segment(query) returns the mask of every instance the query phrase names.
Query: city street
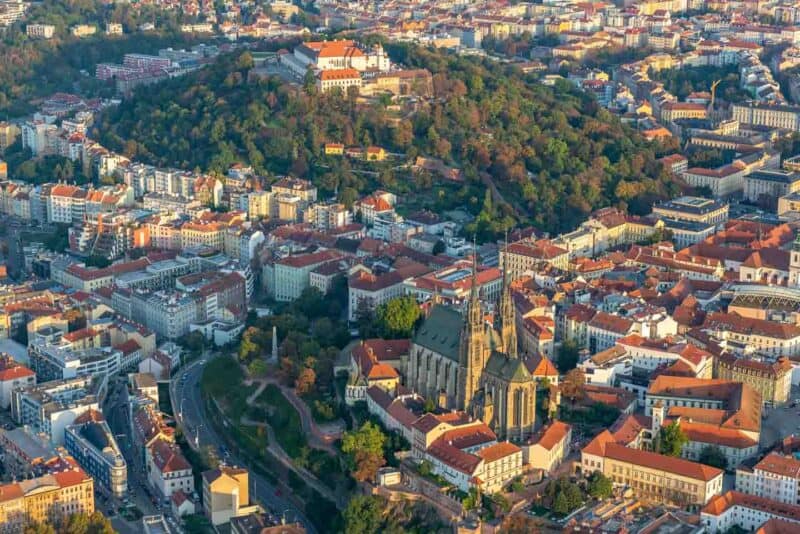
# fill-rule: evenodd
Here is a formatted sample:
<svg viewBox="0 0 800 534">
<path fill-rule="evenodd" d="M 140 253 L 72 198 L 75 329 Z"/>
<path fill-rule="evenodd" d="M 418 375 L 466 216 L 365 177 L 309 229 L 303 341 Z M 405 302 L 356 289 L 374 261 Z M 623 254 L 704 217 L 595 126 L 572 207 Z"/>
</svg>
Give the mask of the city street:
<svg viewBox="0 0 800 534">
<path fill-rule="evenodd" d="M 205 356 L 201 359 L 193 362 L 174 376 L 171 386 L 172 402 L 178 422 L 181 426 L 190 444 L 194 448 L 209 446 L 216 451 L 225 450 L 225 443 L 206 420 L 200 389 L 200 381 L 202 377 L 203 369 L 210 357 Z M 287 522 L 300 521 L 310 534 L 316 532 L 313 526 L 301 512 L 289 501 L 281 496 L 281 492 L 264 478 L 250 470 L 251 493 L 256 501 L 278 517 L 285 516 Z M 229 464 L 247 467 L 247 464 L 232 453 L 223 459 Z"/>
<path fill-rule="evenodd" d="M 141 457 L 132 446 L 132 438 L 130 431 L 127 388 L 124 379 L 115 378 L 109 382 L 109 389 L 103 411 L 126 461 L 128 469 L 128 501 L 136 506 L 145 516 L 160 513 L 153 505 L 146 490 L 146 482 Z M 118 499 L 110 498 L 101 508 L 107 515 L 112 509 L 115 513 L 111 523 L 120 532 L 128 532 L 132 533 L 141 531 L 140 521 L 128 522 L 118 515 L 119 506 L 125 504 Z"/>
</svg>

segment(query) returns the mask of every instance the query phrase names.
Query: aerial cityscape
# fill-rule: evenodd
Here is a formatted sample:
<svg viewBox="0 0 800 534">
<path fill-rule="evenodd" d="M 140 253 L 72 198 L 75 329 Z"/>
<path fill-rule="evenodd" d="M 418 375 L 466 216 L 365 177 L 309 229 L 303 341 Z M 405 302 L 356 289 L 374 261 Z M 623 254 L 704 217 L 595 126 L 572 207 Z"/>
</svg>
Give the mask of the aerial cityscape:
<svg viewBox="0 0 800 534">
<path fill-rule="evenodd" d="M 0 0 L 0 534 L 397 534 L 462 533 L 800 534 L 800 2 L 788 0 L 447 1 L 206 0 Z"/>
</svg>

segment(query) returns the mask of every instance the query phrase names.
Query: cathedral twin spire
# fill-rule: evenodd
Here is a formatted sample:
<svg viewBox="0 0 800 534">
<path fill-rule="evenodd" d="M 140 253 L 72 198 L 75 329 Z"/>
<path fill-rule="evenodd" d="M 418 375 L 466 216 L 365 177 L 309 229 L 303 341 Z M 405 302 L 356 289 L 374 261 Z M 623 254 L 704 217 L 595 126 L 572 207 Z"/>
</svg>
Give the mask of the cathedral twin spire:
<svg viewBox="0 0 800 534">
<path fill-rule="evenodd" d="M 515 310 L 511 293 L 509 271 L 506 265 L 504 265 L 502 287 L 495 323 L 495 329 L 500 336 L 503 351 L 510 357 L 517 358 L 518 354 L 516 326 L 515 319 Z M 473 251 L 472 275 L 470 296 L 466 312 L 467 316 L 467 326 L 471 330 L 483 327 L 483 315 L 480 302 L 477 278 L 477 253 Z M 508 245 L 506 236 L 505 250 Z"/>
<path fill-rule="evenodd" d="M 515 319 L 515 311 L 511 293 L 509 271 L 507 265 L 503 264 L 503 277 L 502 292 L 500 298 L 498 314 L 499 323 L 496 328 L 500 334 L 504 350 L 507 356 L 514 358 L 518 357 L 517 337 Z M 507 252 L 508 244 L 508 237 L 506 233 L 505 245 L 504 249 L 505 255 L 505 261 L 509 261 Z"/>
</svg>

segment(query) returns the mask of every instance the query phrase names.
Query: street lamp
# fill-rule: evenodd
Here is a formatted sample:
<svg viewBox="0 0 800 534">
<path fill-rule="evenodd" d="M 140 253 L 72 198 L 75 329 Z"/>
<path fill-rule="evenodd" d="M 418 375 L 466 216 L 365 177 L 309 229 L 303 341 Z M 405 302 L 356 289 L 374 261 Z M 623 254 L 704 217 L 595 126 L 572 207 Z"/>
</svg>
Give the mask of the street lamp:
<svg viewBox="0 0 800 534">
<path fill-rule="evenodd" d="M 286 511 L 291 512 L 295 514 L 295 522 L 297 522 L 297 513 L 293 510 L 289 508 L 286 508 L 282 513 L 282 524 L 284 525 L 287 523 L 286 518 Z"/>
</svg>

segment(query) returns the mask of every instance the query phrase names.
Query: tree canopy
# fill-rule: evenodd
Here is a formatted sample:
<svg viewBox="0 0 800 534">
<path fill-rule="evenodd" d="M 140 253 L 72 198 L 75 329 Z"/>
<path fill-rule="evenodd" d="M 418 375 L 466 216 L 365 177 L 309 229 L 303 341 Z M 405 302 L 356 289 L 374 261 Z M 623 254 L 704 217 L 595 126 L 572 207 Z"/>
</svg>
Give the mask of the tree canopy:
<svg viewBox="0 0 800 534">
<path fill-rule="evenodd" d="M 421 314 L 419 305 L 413 296 L 408 295 L 392 299 L 378 307 L 376 313 L 377 325 L 381 336 L 388 339 L 401 338 L 406 338 L 411 336 L 413 328 Z"/>
<path fill-rule="evenodd" d="M 91 514 L 81 513 L 71 514 L 56 528 L 49 524 L 32 523 L 26 526 L 24 530 L 25 534 L 114 534 L 115 531 L 110 522 L 101 512 L 96 511 Z"/>
<path fill-rule="evenodd" d="M 167 47 L 182 47 L 198 42 L 197 37 L 181 33 L 179 26 L 184 14 L 179 10 L 165 11 L 154 6 L 129 3 L 106 3 L 99 0 L 45 0 L 31 5 L 25 19 L 7 28 L 0 43 L 0 112 L 13 116 L 26 114 L 34 110 L 29 101 L 35 98 L 49 95 L 58 91 L 75 92 L 76 88 L 89 96 L 111 96 L 114 91 L 113 85 L 82 74 L 81 70 L 93 73 L 96 63 L 121 60 L 124 54 L 133 52 L 150 54 Z M 56 27 L 55 36 L 48 40 L 34 40 L 25 35 L 25 25 L 33 23 L 51 24 Z M 67 32 L 70 26 L 83 23 L 94 24 L 101 28 L 97 35 L 84 38 L 73 37 Z M 120 36 L 104 36 L 101 27 L 107 22 L 120 22 L 126 33 Z M 154 31 L 145 33 L 136 31 L 142 22 L 152 22 L 157 16 L 158 28 Z"/>
<path fill-rule="evenodd" d="M 557 353 L 556 364 L 560 373 L 566 373 L 575 368 L 577 365 L 579 358 L 579 348 L 575 342 L 566 339 L 559 348 Z"/>
<path fill-rule="evenodd" d="M 378 469 L 386 463 L 384 455 L 384 445 L 387 438 L 379 426 L 367 420 L 357 431 L 345 432 L 342 438 L 342 451 L 347 457 L 354 478 L 359 481 L 372 480 L 376 474 Z"/>
<path fill-rule="evenodd" d="M 596 471 L 589 477 L 588 494 L 597 499 L 605 499 L 612 496 L 613 488 L 612 480 L 598 471 Z"/>
<path fill-rule="evenodd" d="M 657 441 L 657 452 L 668 456 L 679 457 L 684 445 L 689 441 L 687 436 L 682 430 L 677 422 L 661 427 Z"/>
<path fill-rule="evenodd" d="M 377 186 L 428 200 L 439 207 L 465 206 L 478 217 L 466 230 L 485 241 L 520 221 L 554 232 L 573 229 L 592 210 L 610 205 L 623 205 L 676 194 L 679 186 L 655 159 L 676 147 L 649 142 L 598 105 L 592 97 L 566 83 L 546 88 L 512 66 L 406 44 L 386 45 L 394 61 L 407 67 L 428 69 L 432 74 L 434 97 L 392 115 L 380 101 L 363 103 L 343 94 L 312 92 L 288 85 L 276 77 L 256 76 L 234 56 L 225 56 L 208 68 L 137 91 L 128 104 L 105 111 L 93 132 L 105 146 L 148 163 L 223 172 L 234 162 L 248 162 L 261 174 L 293 174 L 313 180 L 324 191 L 365 193 Z M 326 158 L 321 149 L 326 141 L 353 145 L 377 144 L 412 159 L 416 154 L 434 157 L 462 169 L 465 182 L 443 188 L 422 175 L 400 180 L 396 171 L 382 172 L 374 179 L 353 172 L 346 158 Z"/>
</svg>

